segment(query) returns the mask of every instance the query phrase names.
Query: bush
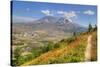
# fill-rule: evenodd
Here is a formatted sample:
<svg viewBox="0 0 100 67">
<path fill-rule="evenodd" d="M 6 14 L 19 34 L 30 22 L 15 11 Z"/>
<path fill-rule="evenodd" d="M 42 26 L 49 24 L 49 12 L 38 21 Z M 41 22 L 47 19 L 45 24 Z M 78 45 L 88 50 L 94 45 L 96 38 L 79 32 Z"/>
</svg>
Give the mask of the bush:
<svg viewBox="0 0 100 67">
<path fill-rule="evenodd" d="M 57 42 L 54 46 L 54 48 L 59 48 L 60 46 L 59 42 L 58 44 Z"/>
<path fill-rule="evenodd" d="M 14 54 L 14 59 L 15 57 L 14 61 L 12 58 L 12 65 L 17 66 L 15 65 L 19 65 L 19 59 L 21 51 L 20 49 L 22 49 L 18 47 L 18 48 L 15 49 Z"/>
<path fill-rule="evenodd" d="M 74 41 L 75 39 L 75 37 L 72 37 L 67 39 L 67 43 L 70 43 Z"/>
<path fill-rule="evenodd" d="M 43 48 L 42 46 L 42 50 L 43 54 L 45 52 L 47 52 L 54 49 L 54 44 L 50 43 L 46 43 L 48 44 L 44 44 Z"/>
<path fill-rule="evenodd" d="M 39 48 L 37 49 L 32 51 L 33 57 L 34 58 L 38 57 L 39 56 L 43 53 L 41 48 Z"/>
</svg>

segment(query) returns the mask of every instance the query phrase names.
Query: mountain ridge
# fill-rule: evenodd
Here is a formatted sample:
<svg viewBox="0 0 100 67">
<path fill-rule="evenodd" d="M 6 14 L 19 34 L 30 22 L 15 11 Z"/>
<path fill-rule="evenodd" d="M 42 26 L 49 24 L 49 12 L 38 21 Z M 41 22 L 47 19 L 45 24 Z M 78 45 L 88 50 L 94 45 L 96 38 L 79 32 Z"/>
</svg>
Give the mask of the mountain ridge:
<svg viewBox="0 0 100 67">
<path fill-rule="evenodd" d="M 62 30 L 64 32 L 72 32 L 70 33 L 75 32 L 82 32 L 88 30 L 86 28 L 81 25 L 78 24 L 73 22 L 70 22 L 67 18 L 61 17 L 48 16 L 44 16 L 46 17 L 43 17 L 37 20 L 30 23 L 16 23 L 20 25 L 16 25 L 15 28 L 18 26 L 21 27 L 21 26 L 25 26 L 25 27 L 21 29 L 23 29 L 28 26 L 30 30 L 31 29 L 37 29 L 35 30 L 41 29 L 45 29 L 43 30 L 48 29 L 50 29 L 55 31 L 58 30 L 56 31 Z M 16 24 L 15 22 L 14 25 Z"/>
</svg>

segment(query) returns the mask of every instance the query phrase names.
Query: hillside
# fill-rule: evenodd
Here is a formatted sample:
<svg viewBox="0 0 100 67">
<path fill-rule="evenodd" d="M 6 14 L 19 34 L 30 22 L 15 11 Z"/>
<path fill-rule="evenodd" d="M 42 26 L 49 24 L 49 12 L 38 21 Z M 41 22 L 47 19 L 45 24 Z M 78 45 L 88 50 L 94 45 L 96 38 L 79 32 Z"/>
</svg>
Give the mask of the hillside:
<svg viewBox="0 0 100 67">
<path fill-rule="evenodd" d="M 97 34 L 95 30 L 94 32 L 86 33 L 81 33 L 80 35 L 71 37 L 72 38 L 64 39 L 62 40 L 57 43 L 58 44 L 61 46 L 58 48 L 56 48 L 45 53 L 44 53 L 38 57 L 34 58 L 33 59 L 22 64 L 21 66 L 30 65 L 45 64 L 50 64 L 63 63 L 67 63 L 72 62 L 70 63 L 75 62 L 84 62 L 85 60 L 85 52 L 87 45 L 87 40 L 89 35 L 92 35 L 92 39 L 91 43 L 92 41 L 91 56 L 91 60 L 89 61 L 96 61 L 97 59 L 97 53 L 96 55 L 97 51 L 96 53 L 97 47 Z"/>
</svg>

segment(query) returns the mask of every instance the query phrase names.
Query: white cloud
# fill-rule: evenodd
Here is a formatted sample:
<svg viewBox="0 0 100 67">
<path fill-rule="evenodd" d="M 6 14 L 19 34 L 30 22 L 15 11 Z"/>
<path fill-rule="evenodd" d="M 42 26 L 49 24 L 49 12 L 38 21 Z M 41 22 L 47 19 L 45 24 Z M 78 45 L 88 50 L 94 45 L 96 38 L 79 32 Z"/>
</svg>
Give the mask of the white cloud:
<svg viewBox="0 0 100 67">
<path fill-rule="evenodd" d="M 84 14 L 89 15 L 94 15 L 95 13 L 95 12 L 91 10 L 86 10 L 88 11 L 84 11 Z"/>
<path fill-rule="evenodd" d="M 57 11 L 58 14 L 63 14 L 67 12 L 61 11 Z"/>
<path fill-rule="evenodd" d="M 41 10 L 42 13 L 48 16 L 53 16 L 53 15 L 50 10 Z"/>
<path fill-rule="evenodd" d="M 63 17 L 70 18 L 76 17 L 74 18 L 78 17 L 77 16 L 75 11 L 71 11 L 67 12 L 63 11 L 59 11 L 56 13 L 63 15 Z"/>
<path fill-rule="evenodd" d="M 77 15 L 75 11 L 68 11 L 70 12 L 64 11 L 57 11 L 57 14 L 61 14 L 64 18 L 66 18 L 70 21 L 72 22 L 72 18 L 77 18 Z"/>
</svg>

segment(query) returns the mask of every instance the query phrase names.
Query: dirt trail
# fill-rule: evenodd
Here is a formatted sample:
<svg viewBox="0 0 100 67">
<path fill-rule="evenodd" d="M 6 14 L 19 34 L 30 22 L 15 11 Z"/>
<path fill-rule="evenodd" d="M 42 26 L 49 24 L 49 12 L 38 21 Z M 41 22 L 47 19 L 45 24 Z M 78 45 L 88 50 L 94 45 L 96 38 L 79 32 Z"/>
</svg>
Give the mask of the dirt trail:
<svg viewBox="0 0 100 67">
<path fill-rule="evenodd" d="M 92 35 L 89 35 L 88 38 L 87 43 L 88 43 L 86 48 L 85 55 L 85 61 L 90 61 L 91 59 L 91 51 L 92 43 L 91 45 L 92 41 Z"/>
</svg>

